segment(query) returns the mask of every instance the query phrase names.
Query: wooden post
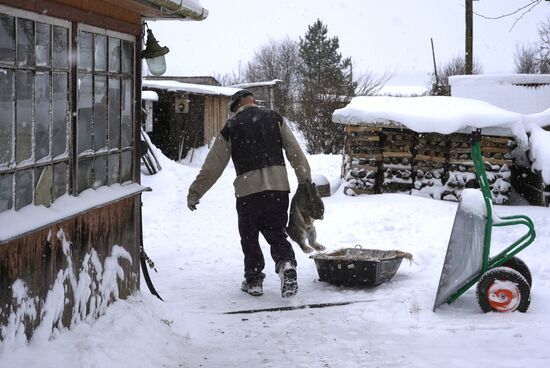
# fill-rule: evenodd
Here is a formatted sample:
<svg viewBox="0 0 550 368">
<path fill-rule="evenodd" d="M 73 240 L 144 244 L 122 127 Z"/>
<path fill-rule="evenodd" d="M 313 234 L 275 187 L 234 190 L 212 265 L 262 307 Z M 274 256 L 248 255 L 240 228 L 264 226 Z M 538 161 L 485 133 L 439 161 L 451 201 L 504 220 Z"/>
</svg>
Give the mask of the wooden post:
<svg viewBox="0 0 550 368">
<path fill-rule="evenodd" d="M 467 75 L 471 75 L 473 72 L 473 0 L 465 0 L 465 55 L 465 69 L 464 73 Z"/>
</svg>

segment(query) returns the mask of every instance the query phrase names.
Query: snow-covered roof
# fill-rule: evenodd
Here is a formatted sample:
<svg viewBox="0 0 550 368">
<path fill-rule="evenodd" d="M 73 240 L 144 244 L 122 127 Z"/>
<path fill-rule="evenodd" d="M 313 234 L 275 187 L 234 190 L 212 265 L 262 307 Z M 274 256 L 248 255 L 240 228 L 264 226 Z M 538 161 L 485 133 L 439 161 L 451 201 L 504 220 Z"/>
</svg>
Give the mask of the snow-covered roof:
<svg viewBox="0 0 550 368">
<path fill-rule="evenodd" d="M 550 84 L 550 74 L 483 74 L 479 75 L 457 75 L 449 77 L 449 83 L 451 86 L 466 83 L 495 82 L 513 84 Z"/>
<path fill-rule="evenodd" d="M 150 80 L 144 79 L 142 82 L 142 88 L 146 88 L 159 89 L 176 92 L 182 92 L 199 94 L 210 95 L 214 95 L 231 96 L 239 90 L 238 88 L 204 85 L 185 83 L 173 80 Z"/>
<path fill-rule="evenodd" d="M 168 15 L 168 17 L 187 19 L 199 21 L 206 19 L 209 13 L 208 10 L 201 5 L 199 0 L 144 0 L 145 2 L 150 4 L 151 6 L 159 9 L 164 15 Z M 152 17 L 153 19 L 157 17 Z M 165 18 L 166 16 L 161 17 Z"/>
<path fill-rule="evenodd" d="M 345 124 L 400 124 L 416 132 L 434 132 L 444 134 L 456 132 L 468 127 L 480 128 L 491 127 L 511 127 L 522 119 L 522 114 L 511 112 L 495 106 L 483 101 L 456 97 L 438 96 L 409 97 L 362 96 L 353 98 L 346 107 L 336 110 L 333 114 L 333 122 Z"/>
<path fill-rule="evenodd" d="M 158 94 L 154 91 L 143 90 L 141 96 L 142 100 L 158 101 Z"/>
<path fill-rule="evenodd" d="M 540 112 L 550 108 L 550 74 L 537 75 L 527 74 L 506 74 L 504 75 L 462 75 L 449 77 L 452 96 L 482 100 L 507 110 L 524 114 L 530 114 Z"/>
<path fill-rule="evenodd" d="M 230 87 L 241 88 L 246 88 L 264 86 L 273 86 L 277 84 L 282 82 L 282 80 L 278 79 L 273 79 L 275 80 L 258 82 L 242 83 L 233 85 Z"/>
</svg>

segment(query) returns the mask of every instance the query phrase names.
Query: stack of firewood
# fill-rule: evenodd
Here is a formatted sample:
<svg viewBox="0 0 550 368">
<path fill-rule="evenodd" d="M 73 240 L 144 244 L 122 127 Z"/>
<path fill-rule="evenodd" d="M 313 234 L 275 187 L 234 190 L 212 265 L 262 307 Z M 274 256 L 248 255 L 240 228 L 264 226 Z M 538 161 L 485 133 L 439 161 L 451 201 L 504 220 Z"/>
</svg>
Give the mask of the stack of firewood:
<svg viewBox="0 0 550 368">
<path fill-rule="evenodd" d="M 413 194 L 437 199 L 441 199 L 441 191 L 443 183 L 447 181 L 446 158 L 448 153 L 446 136 L 441 134 L 429 133 L 417 134 L 414 149 L 414 160 L 413 165 L 415 176 Z"/>
<path fill-rule="evenodd" d="M 389 192 L 410 193 L 413 186 L 412 149 L 414 141 L 414 134 L 411 130 L 394 128 L 385 128 L 381 134 L 382 142 L 382 160 L 381 169 L 383 175 L 381 185 L 381 192 Z"/>
<path fill-rule="evenodd" d="M 512 188 L 511 183 L 511 170 L 513 163 L 511 155 L 511 151 L 515 148 L 516 144 L 512 138 L 500 136 L 482 136 L 481 147 L 482 153 L 485 159 L 485 166 L 492 193 L 494 203 L 499 204 L 504 204 L 508 202 Z"/>
<path fill-rule="evenodd" d="M 344 192 L 349 195 L 362 194 L 371 194 L 378 193 L 379 179 L 379 165 L 382 155 L 382 149 L 380 143 L 380 136 L 381 128 L 367 128 L 360 126 L 349 125 L 347 128 L 347 136 L 346 149 L 347 155 L 345 159 L 344 176 L 347 183 Z"/>
<path fill-rule="evenodd" d="M 456 133 L 448 135 L 433 133 L 418 133 L 392 125 L 365 125 L 355 126 L 350 124 L 347 128 L 346 154 L 342 175 L 347 182 L 344 191 L 347 195 L 397 192 L 414 194 L 439 199 L 458 201 L 463 189 L 478 187 L 475 170 L 471 157 L 471 149 L 470 134 Z M 514 140 L 506 136 L 493 136 L 483 135 L 481 144 L 487 175 L 495 204 L 507 204 L 511 190 L 511 175 L 512 159 L 510 153 L 514 145 Z"/>
<path fill-rule="evenodd" d="M 511 138 L 504 136 L 489 136 L 487 135 L 482 137 L 480 145 L 485 164 L 486 173 L 490 186 L 494 204 L 503 204 L 507 203 L 511 192 L 511 175 L 512 159 L 510 153 L 515 143 Z M 449 142 L 448 179 L 445 185 L 447 188 L 443 195 L 443 199 L 454 200 L 458 200 L 463 189 L 478 187 L 474 166 L 471 157 L 471 144 L 469 135 L 456 133 L 448 136 Z"/>
</svg>

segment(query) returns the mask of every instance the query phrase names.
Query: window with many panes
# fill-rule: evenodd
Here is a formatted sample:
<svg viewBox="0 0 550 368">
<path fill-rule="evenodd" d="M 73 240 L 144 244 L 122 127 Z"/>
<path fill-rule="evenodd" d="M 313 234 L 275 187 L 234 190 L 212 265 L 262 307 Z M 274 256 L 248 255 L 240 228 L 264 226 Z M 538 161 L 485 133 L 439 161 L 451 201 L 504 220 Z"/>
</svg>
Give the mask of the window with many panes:
<svg viewBox="0 0 550 368">
<path fill-rule="evenodd" d="M 10 9 L 2 6 L 0 10 L 0 212 L 24 207 L 31 204 L 48 206 L 63 194 L 76 195 L 86 189 L 132 181 L 134 64 L 134 37 L 79 25 L 76 46 L 71 45 L 71 23 L 53 18 Z M 72 63 L 76 63 L 76 81 L 71 76 Z M 76 95 L 76 101 L 71 100 L 72 95 Z"/>
<path fill-rule="evenodd" d="M 76 181 L 77 191 L 132 180 L 133 130 L 134 43 L 131 38 L 125 39 L 123 35 L 88 27 L 80 26 L 78 33 L 77 117 L 76 136 L 77 174 Z"/>
</svg>

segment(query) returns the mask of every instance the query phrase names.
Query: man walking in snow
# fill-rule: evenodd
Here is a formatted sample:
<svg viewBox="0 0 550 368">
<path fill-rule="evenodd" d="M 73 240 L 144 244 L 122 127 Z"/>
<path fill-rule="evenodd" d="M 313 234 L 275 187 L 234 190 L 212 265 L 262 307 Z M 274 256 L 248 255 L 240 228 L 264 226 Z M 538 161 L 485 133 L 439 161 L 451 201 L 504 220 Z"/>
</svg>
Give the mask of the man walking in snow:
<svg viewBox="0 0 550 368">
<path fill-rule="evenodd" d="M 240 289 L 254 296 L 263 295 L 262 283 L 265 276 L 263 272 L 265 262 L 258 238 L 260 231 L 269 244 L 271 256 L 275 263 L 275 272 L 280 276 L 282 297 L 294 296 L 298 290 L 295 255 L 285 232 L 288 216 L 289 194 L 290 188 L 282 150 L 296 173 L 299 185 L 311 180 L 310 167 L 304 154 L 291 131 L 280 115 L 275 111 L 258 107 L 255 103 L 254 94 L 247 90 L 240 90 L 231 97 L 230 110 L 236 114 L 227 121 L 211 148 L 199 173 L 189 189 L 187 200 L 189 210 L 195 210 L 200 198 L 211 188 L 221 175 L 231 158 L 234 164 L 237 176 L 234 182 L 238 220 L 238 226 L 244 258 L 244 279 Z"/>
</svg>

